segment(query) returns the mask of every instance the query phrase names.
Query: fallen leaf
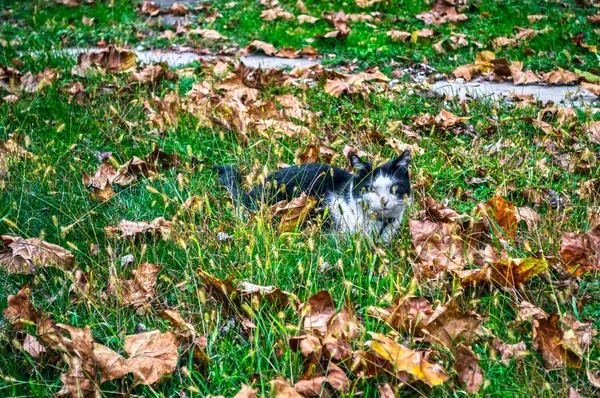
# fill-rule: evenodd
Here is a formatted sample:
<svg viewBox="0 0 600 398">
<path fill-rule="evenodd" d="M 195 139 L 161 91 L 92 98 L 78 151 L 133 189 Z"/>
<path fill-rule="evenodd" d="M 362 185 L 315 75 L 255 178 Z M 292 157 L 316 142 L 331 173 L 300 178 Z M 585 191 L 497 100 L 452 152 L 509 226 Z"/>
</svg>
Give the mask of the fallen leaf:
<svg viewBox="0 0 600 398">
<path fill-rule="evenodd" d="M 319 337 L 323 337 L 327 334 L 329 323 L 336 313 L 337 310 L 332 298 L 328 291 L 324 290 L 313 295 L 309 299 L 300 309 L 301 318 L 303 319 L 303 329 L 311 334 Z"/>
<path fill-rule="evenodd" d="M 554 369 L 561 368 L 565 366 L 579 368 L 582 361 L 578 355 L 562 344 L 564 334 L 558 323 L 560 317 L 555 314 L 550 314 L 547 318 L 533 319 L 533 345 L 536 350 L 541 353 L 545 364 L 548 369 Z"/>
<path fill-rule="evenodd" d="M 142 6 L 138 6 L 140 11 L 142 14 L 146 14 L 150 16 L 157 16 L 160 12 L 161 11 L 160 6 L 156 4 L 152 1 L 145 1 L 140 5 Z"/>
<path fill-rule="evenodd" d="M 12 325 L 15 329 L 19 331 L 23 329 L 23 324 L 31 323 L 36 324 L 41 320 L 41 315 L 35 308 L 31 302 L 31 286 L 28 284 L 23 286 L 16 295 L 9 295 L 7 300 L 8 304 L 6 309 L 3 310 L 3 315 Z"/>
<path fill-rule="evenodd" d="M 278 377 L 270 382 L 271 386 L 271 396 L 274 398 L 303 398 L 303 396 L 299 394 L 296 390 L 285 381 L 282 376 Z"/>
<path fill-rule="evenodd" d="M 385 36 L 391 37 L 393 41 L 405 42 L 406 41 L 411 38 L 412 34 L 408 32 L 396 30 L 397 29 L 391 29 L 393 30 L 387 32 Z"/>
<path fill-rule="evenodd" d="M 1 235 L 0 239 L 2 243 L 0 247 L 0 266 L 4 267 L 8 273 L 23 273 L 27 274 L 34 273 L 39 266 L 44 267 L 53 267 L 69 271 L 74 268 L 74 256 L 68 251 L 57 245 L 49 243 L 38 238 L 30 238 L 26 239 L 8 235 Z"/>
<path fill-rule="evenodd" d="M 558 69 L 547 73 L 543 73 L 542 76 L 541 81 L 547 84 L 547 85 L 566 84 L 576 83 L 579 78 L 577 74 L 561 68 L 556 68 Z"/>
<path fill-rule="evenodd" d="M 460 380 L 465 386 L 466 391 L 470 394 L 477 394 L 484 379 L 483 372 L 479 364 L 479 359 L 475 353 L 469 348 L 463 345 L 459 345 L 454 351 L 455 359 L 454 368 Z"/>
<path fill-rule="evenodd" d="M 418 256 L 423 266 L 428 267 L 423 270 L 427 276 L 435 275 L 441 271 L 446 270 L 450 271 L 457 270 L 461 270 L 466 264 L 465 254 L 463 252 L 463 241 L 455 232 L 453 227 L 449 224 L 435 223 L 427 220 L 422 221 L 409 220 L 409 226 L 412 236 L 411 240 L 414 251 Z"/>
<path fill-rule="evenodd" d="M 417 379 L 422 381 L 431 386 L 436 386 L 442 384 L 450 378 L 440 365 L 432 363 L 426 360 L 421 352 L 413 351 L 394 341 L 384 335 L 372 332 L 368 332 L 373 340 L 367 343 L 376 354 L 390 363 L 396 372 L 399 371 L 405 372 Z"/>
<path fill-rule="evenodd" d="M 174 235 L 173 229 L 174 227 L 174 223 L 166 220 L 162 217 L 158 217 L 150 222 L 143 221 L 137 222 L 125 220 L 121 220 L 116 227 L 105 227 L 105 232 L 110 235 L 120 231 L 121 238 L 133 238 L 141 234 L 149 233 L 153 235 L 157 235 L 160 234 L 163 240 L 167 240 Z"/>
<path fill-rule="evenodd" d="M 566 267 L 569 272 L 578 277 L 588 272 L 592 272 L 600 269 L 600 225 L 599 225 L 584 234 L 562 232 L 561 252 L 562 262 Z"/>
<path fill-rule="evenodd" d="M 509 344 L 503 343 L 500 339 L 496 338 L 493 341 L 492 345 L 495 350 L 500 353 L 501 357 L 500 361 L 504 366 L 509 366 L 511 358 L 520 359 L 530 354 L 524 341 L 514 344 Z"/>
<path fill-rule="evenodd" d="M 114 296 L 119 298 L 124 305 L 130 305 L 134 308 L 141 308 L 147 305 L 149 301 L 153 300 L 156 294 L 154 287 L 157 281 L 157 276 L 162 268 L 149 263 L 142 263 L 136 270 L 132 271 L 132 279 L 122 281 L 118 280 L 109 286 L 109 292 Z"/>
<path fill-rule="evenodd" d="M 72 74 L 82 77 L 86 77 L 90 72 L 91 69 L 100 70 L 109 73 L 127 72 L 135 69 L 135 65 L 136 57 L 135 53 L 127 50 L 117 48 L 112 45 L 99 52 L 81 53 L 77 58 L 77 64 L 72 70 Z"/>
<path fill-rule="evenodd" d="M 187 6 L 181 3 L 177 2 L 176 2 L 171 5 L 171 7 L 164 13 L 170 14 L 174 16 L 184 16 L 188 14 L 189 10 Z"/>
<path fill-rule="evenodd" d="M 502 236 L 515 240 L 518 226 L 517 213 L 516 207 L 511 202 L 507 202 L 504 198 L 500 197 L 489 199 L 485 207 L 490 218 L 493 221 L 492 226 Z"/>
<path fill-rule="evenodd" d="M 299 24 L 310 23 L 308 24 L 313 24 L 319 20 L 320 18 L 315 17 L 308 15 L 307 15 L 301 14 L 303 15 L 299 15 L 297 18 Z"/>
<path fill-rule="evenodd" d="M 45 347 L 34 337 L 29 334 L 26 334 L 23 344 L 23 349 L 34 359 L 38 359 L 41 355 L 47 351 Z"/>
<path fill-rule="evenodd" d="M 256 52 L 254 51 L 260 50 L 269 56 L 273 56 L 277 53 L 277 49 L 271 44 L 261 41 L 257 40 L 253 40 L 245 49 L 249 52 Z"/>
<path fill-rule="evenodd" d="M 147 83 L 153 83 L 162 80 L 172 81 L 176 79 L 176 75 L 170 71 L 168 66 L 165 62 L 161 64 L 155 64 L 146 66 L 145 68 L 138 72 L 133 72 L 130 79 L 132 82 Z"/>
<path fill-rule="evenodd" d="M 300 197 L 294 198 L 289 202 L 282 205 L 275 205 L 274 210 L 274 215 L 281 216 L 281 218 L 278 229 L 279 233 L 292 232 L 296 231 L 299 225 L 303 223 L 315 207 L 317 203 L 315 199 L 307 195 L 303 192 Z"/>
</svg>

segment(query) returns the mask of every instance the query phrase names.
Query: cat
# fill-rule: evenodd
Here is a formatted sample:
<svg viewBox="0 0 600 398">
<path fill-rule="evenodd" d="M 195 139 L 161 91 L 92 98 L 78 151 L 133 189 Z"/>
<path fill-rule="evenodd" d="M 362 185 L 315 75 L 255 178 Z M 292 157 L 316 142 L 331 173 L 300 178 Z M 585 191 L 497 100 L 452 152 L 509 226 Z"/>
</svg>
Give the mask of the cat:
<svg viewBox="0 0 600 398">
<path fill-rule="evenodd" d="M 233 197 L 235 201 L 253 209 L 261 202 L 272 204 L 297 197 L 303 192 L 312 197 L 327 208 L 334 228 L 352 234 L 361 232 L 384 242 L 389 242 L 397 233 L 401 225 L 405 209 L 411 200 L 411 191 L 409 173 L 410 151 L 406 150 L 399 157 L 375 168 L 368 162 L 353 154 L 348 157 L 355 172 L 351 173 L 340 168 L 326 164 L 312 163 L 284 168 L 266 177 L 263 183 L 255 186 L 248 193 L 241 190 L 241 178 L 236 168 L 230 165 L 213 167 L 219 174 L 220 181 Z"/>
</svg>

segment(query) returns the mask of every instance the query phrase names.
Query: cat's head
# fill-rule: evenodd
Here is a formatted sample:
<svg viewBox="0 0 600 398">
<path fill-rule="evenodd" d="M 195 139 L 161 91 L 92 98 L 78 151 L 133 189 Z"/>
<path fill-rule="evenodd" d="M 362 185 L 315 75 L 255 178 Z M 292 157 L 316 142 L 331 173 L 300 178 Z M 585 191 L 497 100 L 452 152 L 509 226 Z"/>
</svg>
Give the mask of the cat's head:
<svg viewBox="0 0 600 398">
<path fill-rule="evenodd" d="M 361 201 L 364 206 L 370 211 L 383 218 L 392 217 L 402 211 L 410 200 L 411 194 L 409 173 L 410 151 L 406 150 L 397 158 L 383 164 L 373 169 L 371 163 L 362 161 L 357 155 L 350 155 L 349 159 L 355 171 L 355 182 L 353 188 L 354 197 Z"/>
</svg>

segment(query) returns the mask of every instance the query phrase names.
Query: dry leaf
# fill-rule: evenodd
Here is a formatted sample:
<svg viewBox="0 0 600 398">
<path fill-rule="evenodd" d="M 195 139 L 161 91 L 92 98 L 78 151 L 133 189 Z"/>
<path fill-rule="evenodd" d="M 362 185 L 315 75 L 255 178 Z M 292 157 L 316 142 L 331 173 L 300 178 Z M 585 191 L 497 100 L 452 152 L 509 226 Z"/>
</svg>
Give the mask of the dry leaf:
<svg viewBox="0 0 600 398">
<path fill-rule="evenodd" d="M 370 332 L 369 333 L 373 340 L 368 343 L 373 351 L 379 356 L 389 362 L 393 367 L 395 371 L 400 371 L 405 372 L 417 379 L 422 381 L 431 386 L 435 386 L 443 384 L 449 377 L 445 372 L 442 367 L 426 360 L 421 352 L 413 351 L 407 348 L 387 337 L 381 334 Z"/>
<path fill-rule="evenodd" d="M 512 358 L 520 359 L 530 354 L 524 341 L 514 344 L 509 344 L 503 343 L 500 339 L 496 338 L 493 341 L 493 348 L 500 353 L 501 357 L 500 361 L 504 366 L 509 366 L 510 362 Z"/>
<path fill-rule="evenodd" d="M 501 235 L 511 239 L 512 240 L 516 239 L 516 236 L 518 224 L 516 207 L 511 202 L 507 202 L 504 198 L 500 197 L 489 199 L 485 207 L 488 215 L 493 222 L 492 225 L 495 230 Z"/>
<path fill-rule="evenodd" d="M 574 352 L 563 344 L 563 331 L 558 324 L 560 317 L 555 314 L 550 314 L 547 318 L 533 319 L 533 344 L 535 349 L 542 354 L 546 367 L 550 369 L 561 368 L 565 366 L 577 368 L 581 366 L 582 359 Z"/>
<path fill-rule="evenodd" d="M 110 285 L 109 290 L 113 296 L 119 297 L 124 305 L 130 305 L 136 308 L 140 308 L 148 304 L 148 302 L 154 299 L 156 294 L 154 287 L 156 283 L 158 274 L 162 268 L 149 263 L 142 263 L 136 270 L 132 271 L 132 279 L 121 281 L 115 281 L 118 286 Z"/>
<path fill-rule="evenodd" d="M 282 205 L 276 205 L 274 209 L 274 215 L 282 217 L 278 228 L 279 233 L 292 232 L 296 231 L 298 228 L 310 214 L 315 207 L 317 202 L 314 198 L 310 197 L 303 192 L 300 197 L 292 199 L 290 202 Z"/>
<path fill-rule="evenodd" d="M 77 58 L 77 64 L 72 70 L 72 74 L 82 77 L 86 77 L 92 68 L 98 69 L 107 73 L 115 73 L 132 71 L 135 67 L 136 56 L 135 53 L 127 50 L 115 48 L 112 44 L 105 49 L 99 52 L 93 53 L 81 53 Z"/>
<path fill-rule="evenodd" d="M 0 239 L 3 243 L 0 247 L 0 266 L 4 267 L 8 273 L 23 273 L 27 274 L 34 273 L 39 266 L 46 267 L 54 267 L 69 271 L 74 268 L 74 257 L 70 252 L 59 246 L 47 242 L 37 238 L 31 238 L 25 239 L 8 235 L 1 235 Z"/>
<path fill-rule="evenodd" d="M 542 74 L 541 81 L 549 85 L 554 85 L 559 84 L 557 85 L 576 83 L 580 77 L 577 74 L 561 68 L 557 68 L 557 70 Z"/>
<path fill-rule="evenodd" d="M 138 222 L 123 220 L 122 219 L 116 227 L 105 227 L 105 232 L 110 235 L 114 234 L 116 232 L 120 232 L 120 238 L 133 238 L 141 234 L 149 233 L 153 235 L 157 235 L 160 234 L 163 240 L 167 240 L 174 235 L 173 229 L 174 227 L 174 223 L 166 220 L 162 217 L 158 217 L 150 222 L 142 221 Z"/>
<path fill-rule="evenodd" d="M 460 380 L 465 386 L 466 391 L 470 394 L 477 394 L 484 379 L 482 370 L 479 364 L 479 359 L 475 353 L 469 348 L 461 344 L 460 346 L 456 347 L 454 351 L 455 359 L 454 368 Z"/>
<path fill-rule="evenodd" d="M 592 272 L 600 269 L 600 224 L 584 234 L 562 232 L 561 252 L 562 262 L 566 267 L 569 272 L 578 277 L 588 272 Z"/>
<path fill-rule="evenodd" d="M 31 302 L 31 289 L 30 285 L 24 285 L 16 295 L 9 295 L 7 300 L 8 304 L 6 309 L 3 310 L 3 315 L 12 325 L 17 330 L 22 330 L 24 323 L 30 323 L 37 324 L 40 320 L 41 315 L 35 308 Z"/>
</svg>

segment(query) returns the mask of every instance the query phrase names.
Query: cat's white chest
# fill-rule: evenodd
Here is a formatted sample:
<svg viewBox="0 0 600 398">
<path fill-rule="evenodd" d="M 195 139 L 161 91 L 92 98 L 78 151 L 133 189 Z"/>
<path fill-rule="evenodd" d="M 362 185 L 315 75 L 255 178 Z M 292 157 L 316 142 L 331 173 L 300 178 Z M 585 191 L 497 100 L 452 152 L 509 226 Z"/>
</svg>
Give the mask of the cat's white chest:
<svg viewBox="0 0 600 398">
<path fill-rule="evenodd" d="M 344 232 L 355 233 L 359 231 L 369 232 L 370 229 L 369 224 L 370 219 L 363 209 L 360 203 L 354 198 L 347 199 L 331 194 L 326 200 L 330 214 L 337 229 Z"/>
<path fill-rule="evenodd" d="M 362 232 L 371 237 L 380 239 L 384 242 L 389 242 L 397 233 L 400 227 L 405 209 L 405 204 L 398 207 L 399 211 L 396 217 L 390 218 L 385 222 L 377 218 L 365 209 L 365 204 L 353 198 L 344 198 L 331 193 L 326 199 L 326 203 L 329 209 L 329 213 L 337 230 L 343 232 L 353 234 L 358 232 Z"/>
</svg>

